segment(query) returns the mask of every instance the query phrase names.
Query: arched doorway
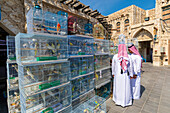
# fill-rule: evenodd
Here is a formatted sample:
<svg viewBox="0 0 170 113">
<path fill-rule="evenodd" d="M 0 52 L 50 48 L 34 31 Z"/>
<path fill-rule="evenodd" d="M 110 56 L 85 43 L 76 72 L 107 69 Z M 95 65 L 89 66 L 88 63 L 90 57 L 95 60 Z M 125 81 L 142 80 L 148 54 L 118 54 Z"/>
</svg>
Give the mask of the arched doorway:
<svg viewBox="0 0 170 113">
<path fill-rule="evenodd" d="M 144 60 L 145 58 L 147 62 L 152 62 L 152 55 L 153 51 L 152 44 L 151 46 L 153 39 L 152 41 L 153 37 L 152 35 L 148 30 L 144 29 L 142 29 L 137 32 L 135 34 L 133 38 L 137 38 L 138 40 L 139 45 L 138 49 L 139 47 L 139 51 L 141 55 L 142 57 L 143 55 Z"/>
</svg>

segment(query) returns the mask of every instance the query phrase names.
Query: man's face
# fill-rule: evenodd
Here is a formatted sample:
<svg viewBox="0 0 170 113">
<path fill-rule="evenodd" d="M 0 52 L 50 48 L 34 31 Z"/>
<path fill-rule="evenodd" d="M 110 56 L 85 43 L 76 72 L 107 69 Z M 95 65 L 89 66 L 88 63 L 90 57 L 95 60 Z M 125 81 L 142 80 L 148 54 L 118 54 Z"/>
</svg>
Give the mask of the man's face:
<svg viewBox="0 0 170 113">
<path fill-rule="evenodd" d="M 129 53 L 133 54 L 131 53 L 134 53 L 129 49 L 128 48 Z"/>
</svg>

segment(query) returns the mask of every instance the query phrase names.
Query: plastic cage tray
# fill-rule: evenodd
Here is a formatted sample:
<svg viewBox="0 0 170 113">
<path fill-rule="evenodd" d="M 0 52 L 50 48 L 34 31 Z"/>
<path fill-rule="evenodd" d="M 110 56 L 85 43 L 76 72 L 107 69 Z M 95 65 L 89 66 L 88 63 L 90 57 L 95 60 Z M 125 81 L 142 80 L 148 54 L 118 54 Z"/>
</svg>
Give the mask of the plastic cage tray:
<svg viewBox="0 0 170 113">
<path fill-rule="evenodd" d="M 73 113 L 106 113 L 106 102 L 105 104 L 106 99 L 103 98 L 98 96 L 95 96 L 86 102 L 82 104 L 75 109 L 74 108 Z"/>
<path fill-rule="evenodd" d="M 10 60 L 16 60 L 16 56 L 15 47 L 15 37 L 13 36 L 8 36 L 6 37 L 7 49 L 7 58 Z"/>
<path fill-rule="evenodd" d="M 71 105 L 71 84 L 69 83 L 70 84 L 66 84 L 60 87 L 54 88 L 44 92 L 34 95 L 26 97 L 23 96 L 21 91 L 21 94 L 20 92 L 21 105 L 21 109 L 22 113 L 33 113 L 31 112 L 38 113 L 53 113 L 62 110 L 70 105 Z"/>
<path fill-rule="evenodd" d="M 47 35 L 30 34 L 26 34 L 20 33 L 16 36 L 16 41 L 15 39 L 16 45 L 17 59 L 17 63 L 21 64 L 22 63 L 34 62 L 41 61 L 52 60 L 56 60 L 67 59 L 68 57 L 68 44 L 67 46 L 68 41 L 67 37 L 63 36 Z"/>
<path fill-rule="evenodd" d="M 18 66 L 16 62 L 14 61 L 7 61 L 7 72 L 8 84 L 7 85 L 9 90 L 14 90 L 19 88 L 18 83 L 19 85 L 18 80 Z"/>
<path fill-rule="evenodd" d="M 83 75 L 91 72 L 94 72 L 94 62 L 93 64 L 94 60 L 94 57 L 93 56 L 90 56 L 86 57 L 80 57 L 70 58 L 70 62 L 71 72 L 71 78 L 78 77 L 79 75 Z"/>
<path fill-rule="evenodd" d="M 71 36 L 70 34 L 68 41 L 69 45 L 69 51 L 68 49 L 69 53 L 70 56 L 81 55 L 94 55 L 94 45 L 93 47 L 94 43 L 94 39 L 92 37 L 77 35 L 75 35 Z"/>
<path fill-rule="evenodd" d="M 78 98 L 79 96 L 94 88 L 94 74 L 90 74 L 90 75 L 85 76 L 71 81 L 72 87 L 72 99 Z"/>
<path fill-rule="evenodd" d="M 23 91 L 25 96 L 33 95 L 49 88 L 55 87 L 68 82 L 70 78 L 70 65 L 68 61 L 61 61 L 59 62 L 46 62 L 34 64 L 20 65 L 19 68 L 19 76 L 20 90 L 22 90 Z"/>
<path fill-rule="evenodd" d="M 95 39 L 95 54 L 109 54 L 110 53 L 109 46 L 109 40 L 97 39 Z"/>
<path fill-rule="evenodd" d="M 110 59 L 109 55 L 95 55 L 94 60 L 95 60 L 95 64 L 94 67 L 95 65 L 95 70 L 98 70 L 96 71 L 103 69 L 103 68 L 107 68 L 110 67 Z"/>
</svg>

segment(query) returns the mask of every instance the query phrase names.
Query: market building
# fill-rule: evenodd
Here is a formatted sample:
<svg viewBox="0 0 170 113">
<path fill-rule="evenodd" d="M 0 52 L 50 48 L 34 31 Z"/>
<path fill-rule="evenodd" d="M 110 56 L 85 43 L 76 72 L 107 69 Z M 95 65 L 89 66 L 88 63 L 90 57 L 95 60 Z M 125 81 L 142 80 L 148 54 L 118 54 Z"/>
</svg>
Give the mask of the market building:
<svg viewBox="0 0 170 113">
<path fill-rule="evenodd" d="M 156 66 L 166 65 L 170 65 L 170 32 L 169 28 L 170 24 L 170 1 L 168 0 L 156 0 L 155 8 L 154 9 L 146 10 L 143 9 L 134 5 L 132 5 L 128 7 L 118 11 L 112 14 L 108 15 L 108 19 L 107 20 L 109 24 L 112 24 L 111 35 L 111 39 L 115 42 L 115 46 L 118 40 L 118 36 L 121 34 L 125 34 L 127 39 L 132 39 L 136 38 L 138 41 L 138 48 L 142 56 L 149 62 L 153 62 L 153 65 Z"/>
</svg>

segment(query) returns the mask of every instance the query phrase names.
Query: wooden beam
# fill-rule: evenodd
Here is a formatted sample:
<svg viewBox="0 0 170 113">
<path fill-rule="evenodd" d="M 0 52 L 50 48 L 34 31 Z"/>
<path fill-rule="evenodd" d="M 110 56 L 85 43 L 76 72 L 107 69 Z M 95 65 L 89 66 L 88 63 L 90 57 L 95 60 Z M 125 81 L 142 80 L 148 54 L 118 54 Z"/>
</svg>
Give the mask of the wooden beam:
<svg viewBox="0 0 170 113">
<path fill-rule="evenodd" d="M 91 6 L 85 6 L 82 10 L 82 12 L 85 12 L 83 11 Z"/>
<path fill-rule="evenodd" d="M 73 2 L 75 1 L 72 0 L 66 3 L 66 5 L 68 5 L 72 3 Z"/>
<path fill-rule="evenodd" d="M 98 11 L 96 10 L 93 11 L 87 14 L 91 14 Z"/>
<path fill-rule="evenodd" d="M 63 3 L 68 0 L 61 0 L 58 2 Z"/>
<path fill-rule="evenodd" d="M 90 9 L 86 11 L 83 12 L 86 14 L 91 11 Z"/>
<path fill-rule="evenodd" d="M 77 3 L 79 3 L 79 1 L 75 1 L 75 2 L 71 4 L 71 8 L 72 7 Z"/>
<path fill-rule="evenodd" d="M 77 6 L 73 8 L 77 10 L 83 8 L 85 7 L 81 4 L 80 4 Z"/>
</svg>

